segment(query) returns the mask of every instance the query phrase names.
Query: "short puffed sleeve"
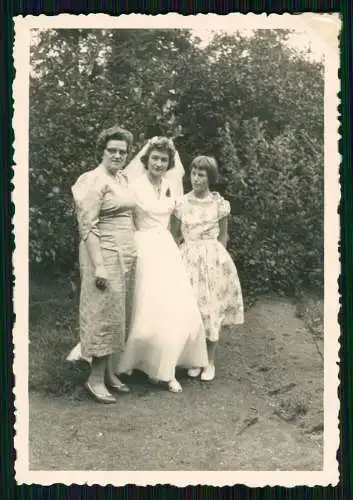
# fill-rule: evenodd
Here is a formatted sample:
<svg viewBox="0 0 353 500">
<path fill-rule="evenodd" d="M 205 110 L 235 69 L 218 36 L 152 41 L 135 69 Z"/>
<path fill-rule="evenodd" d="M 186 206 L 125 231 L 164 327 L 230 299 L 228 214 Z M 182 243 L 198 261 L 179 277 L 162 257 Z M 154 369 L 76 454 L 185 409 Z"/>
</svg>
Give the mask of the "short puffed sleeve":
<svg viewBox="0 0 353 500">
<path fill-rule="evenodd" d="M 90 232 L 100 237 L 98 226 L 99 216 L 104 195 L 106 187 L 106 185 L 96 171 L 90 171 L 80 176 L 76 182 L 71 188 L 75 204 L 80 236 L 82 240 L 86 240 Z"/>
<path fill-rule="evenodd" d="M 229 215 L 231 210 L 230 209 L 230 203 L 219 194 L 217 192 L 217 206 L 218 218 L 219 220 Z"/>
<path fill-rule="evenodd" d="M 183 211 L 185 204 L 185 196 L 181 196 L 183 197 L 178 197 L 175 202 L 174 211 L 173 209 L 173 214 L 177 219 L 182 220 Z"/>
</svg>

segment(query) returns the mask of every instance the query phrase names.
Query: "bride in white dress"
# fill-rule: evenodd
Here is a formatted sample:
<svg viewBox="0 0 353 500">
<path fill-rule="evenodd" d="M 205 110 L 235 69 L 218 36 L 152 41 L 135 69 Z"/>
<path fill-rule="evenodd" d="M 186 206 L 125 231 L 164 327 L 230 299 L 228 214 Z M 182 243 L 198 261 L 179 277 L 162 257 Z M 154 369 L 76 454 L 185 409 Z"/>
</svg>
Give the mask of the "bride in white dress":
<svg viewBox="0 0 353 500">
<path fill-rule="evenodd" d="M 126 174 L 137 178 L 131 185 L 136 197 L 135 221 L 136 231 L 137 263 L 134 300 L 130 330 L 123 354 L 116 367 L 116 373 L 127 373 L 135 369 L 143 370 L 153 381 L 167 382 L 170 392 L 181 392 L 182 387 L 175 377 L 175 367 L 191 368 L 195 366 L 204 367 L 208 364 L 207 349 L 203 324 L 194 294 L 183 264 L 179 250 L 169 230 L 170 217 L 175 207 L 176 198 L 181 194 L 182 186 L 181 179 L 168 174 L 177 170 L 174 165 L 175 155 L 181 165 L 172 141 L 164 137 L 157 137 L 150 140 L 143 150 L 127 168 Z M 137 176 L 136 171 L 141 173 L 141 165 L 143 174 Z"/>
</svg>

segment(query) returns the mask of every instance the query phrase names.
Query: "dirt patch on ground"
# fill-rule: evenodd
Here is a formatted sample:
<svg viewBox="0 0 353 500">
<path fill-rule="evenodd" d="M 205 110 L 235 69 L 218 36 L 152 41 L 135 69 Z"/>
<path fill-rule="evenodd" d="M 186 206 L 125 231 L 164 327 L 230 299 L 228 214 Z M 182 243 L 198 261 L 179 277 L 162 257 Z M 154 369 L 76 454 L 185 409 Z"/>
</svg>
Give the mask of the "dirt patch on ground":
<svg viewBox="0 0 353 500">
<path fill-rule="evenodd" d="M 204 383 L 182 377 L 184 392 L 180 394 L 171 394 L 159 387 L 151 386 L 140 376 L 135 376 L 129 381 L 133 392 L 120 397 L 116 405 L 97 405 L 80 388 L 73 398 L 48 396 L 37 392 L 30 393 L 30 470 L 321 470 L 323 466 L 323 363 L 311 334 L 298 316 L 295 305 L 287 300 L 266 298 L 260 301 L 247 312 L 245 326 L 224 332 L 218 356 L 217 377 L 212 383 Z"/>
</svg>

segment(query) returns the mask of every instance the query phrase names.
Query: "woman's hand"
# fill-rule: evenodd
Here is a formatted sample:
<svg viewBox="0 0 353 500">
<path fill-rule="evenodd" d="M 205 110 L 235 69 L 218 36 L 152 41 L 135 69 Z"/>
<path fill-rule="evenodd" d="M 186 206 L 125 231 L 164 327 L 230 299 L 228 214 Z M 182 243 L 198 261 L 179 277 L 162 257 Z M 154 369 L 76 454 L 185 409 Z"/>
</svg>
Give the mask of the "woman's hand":
<svg viewBox="0 0 353 500">
<path fill-rule="evenodd" d="M 85 241 L 86 246 L 91 260 L 95 271 L 94 272 L 95 283 L 96 287 L 100 290 L 105 290 L 108 284 L 108 276 L 105 267 L 104 267 L 102 254 L 100 246 L 99 238 L 95 233 L 90 232 L 87 237 Z"/>
<path fill-rule="evenodd" d="M 98 289 L 102 291 L 106 289 L 108 284 L 107 273 L 103 265 L 101 265 L 96 267 L 95 274 L 95 284 Z"/>
</svg>

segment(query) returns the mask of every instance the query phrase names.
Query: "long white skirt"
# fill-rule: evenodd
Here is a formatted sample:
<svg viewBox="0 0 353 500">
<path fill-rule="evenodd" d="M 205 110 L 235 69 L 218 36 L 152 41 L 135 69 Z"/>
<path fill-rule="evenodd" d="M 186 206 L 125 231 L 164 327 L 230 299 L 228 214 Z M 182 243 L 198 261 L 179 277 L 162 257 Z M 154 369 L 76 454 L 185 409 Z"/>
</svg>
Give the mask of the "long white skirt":
<svg viewBox="0 0 353 500">
<path fill-rule="evenodd" d="M 162 381 L 169 381 L 175 377 L 175 367 L 203 367 L 208 365 L 207 348 L 204 329 L 201 317 L 194 294 L 181 258 L 180 252 L 171 235 L 167 229 L 162 228 L 157 230 L 151 229 L 136 232 L 137 261 L 135 285 L 135 292 L 131 327 L 125 347 L 116 371 L 121 374 L 138 368 L 152 378 Z"/>
</svg>

